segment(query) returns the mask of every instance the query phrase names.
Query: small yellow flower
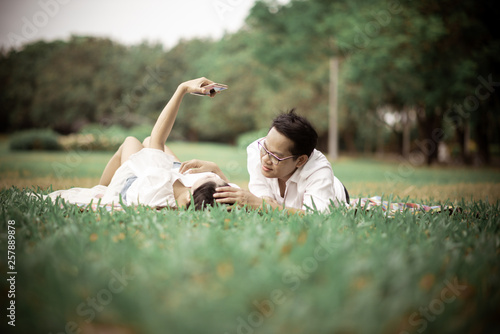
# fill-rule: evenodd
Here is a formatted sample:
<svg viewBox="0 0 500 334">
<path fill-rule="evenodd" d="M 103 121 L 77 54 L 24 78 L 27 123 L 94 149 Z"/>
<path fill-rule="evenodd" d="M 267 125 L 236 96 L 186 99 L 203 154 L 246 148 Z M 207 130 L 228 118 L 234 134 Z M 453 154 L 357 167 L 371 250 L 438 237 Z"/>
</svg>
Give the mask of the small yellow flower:
<svg viewBox="0 0 500 334">
<path fill-rule="evenodd" d="M 229 262 L 222 262 L 217 265 L 217 275 L 221 278 L 225 278 L 229 277 L 233 275 L 234 271 L 233 265 Z"/>
<path fill-rule="evenodd" d="M 422 290 L 426 291 L 430 291 L 433 286 L 434 286 L 435 280 L 435 276 L 432 274 L 426 274 L 420 279 L 419 286 Z"/>
</svg>

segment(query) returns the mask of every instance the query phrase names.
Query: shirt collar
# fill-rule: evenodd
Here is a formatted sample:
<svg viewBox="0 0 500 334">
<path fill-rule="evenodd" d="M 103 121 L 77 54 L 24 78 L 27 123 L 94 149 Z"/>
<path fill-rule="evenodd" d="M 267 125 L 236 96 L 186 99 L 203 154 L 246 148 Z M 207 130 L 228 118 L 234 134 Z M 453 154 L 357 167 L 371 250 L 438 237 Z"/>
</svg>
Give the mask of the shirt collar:
<svg viewBox="0 0 500 334">
<path fill-rule="evenodd" d="M 306 164 L 296 170 L 292 175 L 287 182 L 293 182 L 298 183 L 303 179 L 308 177 L 316 171 L 318 167 L 316 163 L 319 157 L 316 148 L 311 154 Z"/>
<path fill-rule="evenodd" d="M 287 181 L 286 184 L 288 184 L 292 182 L 297 183 L 298 183 L 301 181 L 302 177 L 302 170 L 304 169 L 305 165 L 303 166 L 298 168 Z M 307 166 L 307 163 L 306 164 Z"/>
</svg>

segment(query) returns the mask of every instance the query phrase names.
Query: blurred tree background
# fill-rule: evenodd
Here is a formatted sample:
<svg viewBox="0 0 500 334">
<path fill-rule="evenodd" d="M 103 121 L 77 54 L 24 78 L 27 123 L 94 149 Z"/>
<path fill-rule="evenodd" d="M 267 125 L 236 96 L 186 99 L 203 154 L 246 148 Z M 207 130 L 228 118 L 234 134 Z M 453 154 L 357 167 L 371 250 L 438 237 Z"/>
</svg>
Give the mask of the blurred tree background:
<svg viewBox="0 0 500 334">
<path fill-rule="evenodd" d="M 36 128 L 51 129 L 61 134 L 84 132 L 92 128 L 120 127 L 126 130 L 135 127 L 150 127 L 178 84 L 194 77 L 204 76 L 229 85 L 230 89 L 217 99 L 186 98 L 171 136 L 178 140 L 223 142 L 234 144 L 244 134 L 266 130 L 275 114 L 295 107 L 315 125 L 320 136 L 320 149 L 327 151 L 330 76 L 329 61 L 333 56 L 339 61 L 338 86 L 338 127 L 340 151 L 351 153 L 398 153 L 412 161 L 429 164 L 444 158 L 437 155 L 446 146 L 455 161 L 468 164 L 477 163 L 489 164 L 499 155 L 500 135 L 500 100 L 498 92 L 500 84 L 500 37 L 495 25 L 499 14 L 494 0 L 434 1 L 291 0 L 286 5 L 275 1 L 258 1 L 251 11 L 243 28 L 218 40 L 183 40 L 167 51 L 160 45 L 146 43 L 127 47 L 107 39 L 77 35 L 66 41 L 35 42 L 16 50 L 3 50 L 0 54 L 0 132 L 7 133 Z"/>
</svg>

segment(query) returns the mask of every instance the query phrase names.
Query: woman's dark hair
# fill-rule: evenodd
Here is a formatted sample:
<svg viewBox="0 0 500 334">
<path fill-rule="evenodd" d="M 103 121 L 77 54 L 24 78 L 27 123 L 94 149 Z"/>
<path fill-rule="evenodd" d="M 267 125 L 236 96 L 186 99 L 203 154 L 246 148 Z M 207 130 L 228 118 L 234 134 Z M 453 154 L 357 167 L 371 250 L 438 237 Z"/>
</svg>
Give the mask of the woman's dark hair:
<svg viewBox="0 0 500 334">
<path fill-rule="evenodd" d="M 221 185 L 217 185 L 214 181 L 209 181 L 199 186 L 193 193 L 192 196 L 192 200 L 187 204 L 187 208 L 194 204 L 194 210 L 202 210 L 206 208 L 215 206 L 215 200 L 213 195 L 216 191 L 216 187 L 228 186 L 227 182 Z"/>
<path fill-rule="evenodd" d="M 289 139 L 294 143 L 293 147 L 290 149 L 292 154 L 296 156 L 305 155 L 310 156 L 316 147 L 318 139 L 317 133 L 309 121 L 305 118 L 300 116 L 295 113 L 295 107 L 287 112 L 280 115 L 275 118 L 272 123 L 271 128 L 275 128 L 280 133 Z"/>
</svg>

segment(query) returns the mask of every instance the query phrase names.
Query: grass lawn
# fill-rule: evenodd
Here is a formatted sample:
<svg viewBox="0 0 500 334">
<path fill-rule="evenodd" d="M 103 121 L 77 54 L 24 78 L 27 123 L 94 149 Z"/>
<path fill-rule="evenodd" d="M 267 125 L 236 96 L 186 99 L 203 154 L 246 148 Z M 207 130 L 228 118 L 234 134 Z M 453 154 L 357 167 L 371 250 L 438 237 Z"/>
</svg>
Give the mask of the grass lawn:
<svg viewBox="0 0 500 334">
<path fill-rule="evenodd" d="M 500 198 L 500 169 L 495 168 L 435 167 L 418 167 L 405 160 L 387 161 L 368 159 L 358 159 L 343 157 L 333 164 L 334 173 L 347 187 L 352 197 L 364 197 L 378 195 L 392 196 L 396 198 L 433 203 L 472 201 L 481 200 L 496 203 Z M 82 151 L 60 152 L 9 152 L 7 142 L 3 139 L 0 143 L 0 188 L 7 188 L 14 185 L 20 188 L 38 187 L 45 189 L 51 186 L 55 190 L 77 186 L 82 187 L 91 187 L 97 184 L 103 169 L 113 152 L 90 152 Z M 176 142 L 169 145 L 181 161 L 192 159 L 208 160 L 216 162 L 231 181 L 243 187 L 247 187 L 248 179 L 246 168 L 246 151 L 236 147 L 207 143 L 197 144 Z"/>
<path fill-rule="evenodd" d="M 451 214 L 402 212 L 389 219 L 380 208 L 368 212 L 341 208 L 330 213 L 288 217 L 278 212 L 266 213 L 240 211 L 226 212 L 222 207 L 203 212 L 166 210 L 158 211 L 141 207 L 115 212 L 81 210 L 73 205 L 51 202 L 27 195 L 27 190 L 18 189 L 35 184 L 44 189 L 95 185 L 110 153 L 8 153 L 4 147 L 0 150 L 2 185 L 0 192 L 1 239 L 2 306 L 4 310 L 15 301 L 15 328 L 7 323 L 12 320 L 4 316 L 0 325 L 11 333 L 270 333 L 491 333 L 499 331 L 500 277 L 499 172 L 493 169 L 434 168 L 410 168 L 401 164 L 345 158 L 335 163 L 334 171 L 355 196 L 390 194 L 413 201 L 437 203 L 456 202 L 464 211 Z M 217 161 L 233 182 L 246 185 L 245 153 L 235 148 L 209 144 L 201 146 L 178 143 L 172 146 L 181 159 L 197 158 Z"/>
<path fill-rule="evenodd" d="M 1 180 L 0 187 L 9 187 L 14 185 L 20 188 L 38 186 L 45 189 L 51 186 L 54 190 L 67 188 L 76 186 L 91 187 L 98 184 L 102 171 L 114 152 L 89 152 L 85 151 L 53 152 L 9 152 L 6 141 L 0 141 L 0 172 Z M 193 159 L 210 160 L 216 162 L 233 182 L 243 185 L 248 184 L 248 178 L 246 170 L 246 152 L 227 145 L 207 144 L 174 143 L 169 145 L 181 161 Z"/>
</svg>

